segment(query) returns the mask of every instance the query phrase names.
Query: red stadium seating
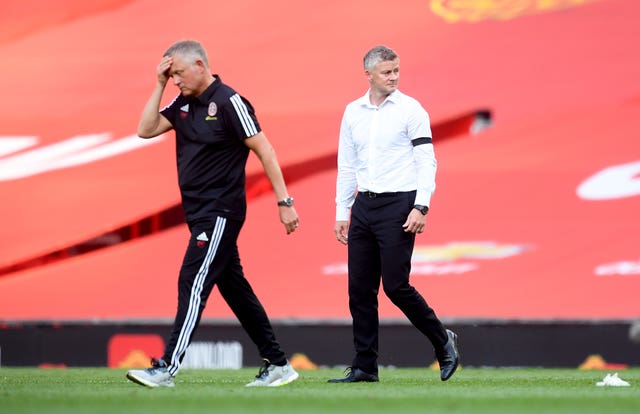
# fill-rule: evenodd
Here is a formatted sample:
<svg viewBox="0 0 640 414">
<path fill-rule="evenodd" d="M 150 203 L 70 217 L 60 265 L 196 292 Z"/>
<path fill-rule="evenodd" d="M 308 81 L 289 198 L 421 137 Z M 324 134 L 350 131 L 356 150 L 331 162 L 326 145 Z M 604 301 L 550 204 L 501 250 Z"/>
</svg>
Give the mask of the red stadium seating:
<svg viewBox="0 0 640 414">
<path fill-rule="evenodd" d="M 416 0 L 396 2 L 390 11 L 369 1 L 281 2 L 217 2 L 193 0 L 180 3 L 190 17 L 177 16 L 173 4 L 146 0 L 41 2 L 9 0 L 0 5 L 0 87 L 3 92 L 0 128 L 0 269 L 15 269 L 0 274 L 0 320 L 168 318 L 175 312 L 175 282 L 188 235 L 184 225 L 125 242 L 101 241 L 112 246 L 76 256 L 72 248 L 179 205 L 172 134 L 149 141 L 134 137 L 139 115 L 154 84 L 156 66 L 163 51 L 175 40 L 195 37 L 208 48 L 213 71 L 251 100 L 286 172 L 302 224 L 296 233 L 287 237 L 279 221 L 273 195 L 260 186 L 250 188 L 249 215 L 239 243 L 245 271 L 273 318 L 348 318 L 345 266 L 346 250 L 333 239 L 335 170 L 331 165 L 344 106 L 367 90 L 360 63 L 366 49 L 384 43 L 401 54 L 401 90 L 419 99 L 431 115 L 440 170 L 426 232 L 417 238 L 412 280 L 442 318 L 627 319 L 640 316 L 640 219 L 640 90 L 637 86 L 640 63 L 637 53 L 639 3 L 633 0 L 562 1 L 494 2 L 496 8 L 473 7 L 475 3 Z M 491 111 L 492 126 L 475 134 L 454 128 L 447 121 L 468 116 L 478 110 Z M 213 318 L 233 316 L 216 292 L 203 316 Z M 381 317 L 401 317 L 399 310 L 381 298 Z M 261 171 L 254 156 L 247 167 L 252 178 Z M 36 265 L 57 251 L 70 257 Z M 178 91 L 169 86 L 166 102 Z M 138 300 L 153 294 L 158 300 Z"/>
</svg>

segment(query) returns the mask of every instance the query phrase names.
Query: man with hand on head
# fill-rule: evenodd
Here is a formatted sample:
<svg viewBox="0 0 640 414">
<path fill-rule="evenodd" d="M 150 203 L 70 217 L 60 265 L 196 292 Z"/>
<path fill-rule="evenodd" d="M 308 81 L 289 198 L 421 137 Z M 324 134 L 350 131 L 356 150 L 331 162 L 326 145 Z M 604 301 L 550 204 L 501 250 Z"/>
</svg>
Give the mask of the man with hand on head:
<svg viewBox="0 0 640 414">
<path fill-rule="evenodd" d="M 421 295 L 409 282 L 412 256 L 416 234 L 424 231 L 431 197 L 435 189 L 436 162 L 432 141 L 429 117 L 419 102 L 398 90 L 399 58 L 394 51 L 384 46 L 377 46 L 366 53 L 364 60 L 364 72 L 370 87 L 364 96 L 347 105 L 342 120 L 339 138 L 335 236 L 339 242 L 348 246 L 348 284 L 349 306 L 353 321 L 355 356 L 344 378 L 329 379 L 332 383 L 378 382 L 378 293 L 381 280 L 385 294 L 431 342 L 440 365 L 441 381 L 447 381 L 458 367 L 457 335 L 445 328 Z"/>
<path fill-rule="evenodd" d="M 153 359 L 151 368 L 140 370 L 129 370 L 127 378 L 142 385 L 153 387 L 174 385 L 174 379 L 198 325 L 207 300 L 215 284 L 249 336 L 256 345 L 265 363 L 254 380 L 246 386 L 277 386 L 289 383 L 298 378 L 298 374 L 291 366 L 276 339 L 268 316 L 244 275 L 236 243 L 246 216 L 245 168 L 250 150 L 257 155 L 277 197 L 280 219 L 288 235 L 295 231 L 299 224 L 299 219 L 287 190 L 275 152 L 259 125 L 251 103 L 210 72 L 207 53 L 200 43 L 190 40 L 176 42 L 164 54 L 157 69 L 157 83 L 142 113 L 137 134 L 143 138 L 153 138 L 174 128 L 176 137 L 176 150 L 179 186 L 186 220 L 191 234 L 178 279 L 178 308 L 170 338 L 161 360 Z M 159 105 L 169 78 L 180 90 L 180 94 L 167 106 L 160 110 Z"/>
</svg>

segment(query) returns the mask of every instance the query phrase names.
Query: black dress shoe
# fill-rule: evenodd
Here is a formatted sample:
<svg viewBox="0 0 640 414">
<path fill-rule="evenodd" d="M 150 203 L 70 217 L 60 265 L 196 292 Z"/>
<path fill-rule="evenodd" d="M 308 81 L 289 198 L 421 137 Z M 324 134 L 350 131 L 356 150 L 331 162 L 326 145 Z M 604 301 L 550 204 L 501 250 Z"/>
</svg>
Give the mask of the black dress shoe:
<svg viewBox="0 0 640 414">
<path fill-rule="evenodd" d="M 446 381 L 453 375 L 457 368 L 459 363 L 459 354 L 457 340 L 457 335 L 453 332 L 447 329 L 446 331 L 449 338 L 442 351 L 436 355 L 440 366 L 441 380 Z"/>
<path fill-rule="evenodd" d="M 377 375 L 367 373 L 358 368 L 350 367 L 346 369 L 347 375 L 343 378 L 336 378 L 327 380 L 330 383 L 341 383 L 364 382 L 378 382 L 379 380 Z"/>
</svg>

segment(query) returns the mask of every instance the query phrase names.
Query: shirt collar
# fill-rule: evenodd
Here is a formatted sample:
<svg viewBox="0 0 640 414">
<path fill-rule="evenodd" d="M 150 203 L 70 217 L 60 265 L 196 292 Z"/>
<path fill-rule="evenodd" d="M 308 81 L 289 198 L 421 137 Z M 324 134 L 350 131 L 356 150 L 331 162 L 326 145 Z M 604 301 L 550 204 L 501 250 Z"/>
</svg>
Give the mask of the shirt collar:
<svg viewBox="0 0 640 414">
<path fill-rule="evenodd" d="M 208 104 L 210 101 L 210 99 L 221 84 L 221 80 L 218 74 L 213 74 L 214 80 L 202 94 L 196 98 L 200 103 L 204 104 Z"/>
<path fill-rule="evenodd" d="M 370 92 L 370 88 L 362 97 L 357 100 L 358 104 L 362 106 L 371 107 L 375 107 L 375 106 L 371 104 L 369 97 Z M 397 89 L 389 95 L 385 100 L 381 106 L 386 102 L 389 101 L 387 102 L 397 103 L 400 98 L 401 92 Z"/>
</svg>

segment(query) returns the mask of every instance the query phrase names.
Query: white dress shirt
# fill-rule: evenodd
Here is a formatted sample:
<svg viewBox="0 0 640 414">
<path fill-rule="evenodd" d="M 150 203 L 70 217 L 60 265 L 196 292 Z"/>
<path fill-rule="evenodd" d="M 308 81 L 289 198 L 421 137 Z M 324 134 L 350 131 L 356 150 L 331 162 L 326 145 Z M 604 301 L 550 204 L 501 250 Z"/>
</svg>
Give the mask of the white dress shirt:
<svg viewBox="0 0 640 414">
<path fill-rule="evenodd" d="M 417 100 L 396 90 L 379 106 L 371 104 L 368 91 L 364 96 L 348 104 L 343 115 L 340 132 L 338 152 L 338 171 L 336 187 L 336 221 L 348 221 L 350 214 L 350 209 L 355 199 L 356 191 L 370 191 L 376 193 L 410 191 L 417 190 L 415 204 L 429 206 L 435 187 L 435 177 L 437 166 L 433 145 L 431 142 L 414 146 L 411 141 L 417 138 L 431 138 L 431 132 L 429 115 Z"/>
</svg>

